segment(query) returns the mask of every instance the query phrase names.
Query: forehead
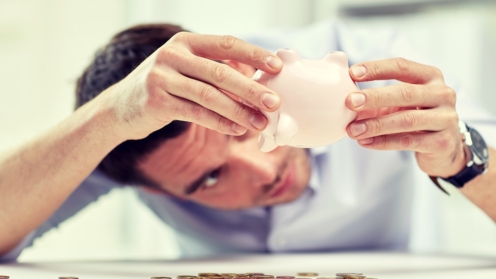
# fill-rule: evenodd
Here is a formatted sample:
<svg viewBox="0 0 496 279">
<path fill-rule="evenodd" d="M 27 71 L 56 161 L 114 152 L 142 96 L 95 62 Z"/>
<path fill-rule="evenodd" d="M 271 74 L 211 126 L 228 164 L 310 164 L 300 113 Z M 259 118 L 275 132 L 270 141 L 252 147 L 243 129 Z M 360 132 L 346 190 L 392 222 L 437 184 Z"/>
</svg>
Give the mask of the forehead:
<svg viewBox="0 0 496 279">
<path fill-rule="evenodd" d="M 226 159 L 228 151 L 228 146 L 229 136 L 220 133 L 192 123 L 187 130 L 178 137 L 168 140 L 161 144 L 158 148 L 148 155 L 144 161 L 140 163 L 139 167 L 144 173 L 148 177 L 162 185 L 170 185 L 178 187 L 185 186 L 204 172 L 209 169 L 215 168 L 222 164 Z"/>
</svg>

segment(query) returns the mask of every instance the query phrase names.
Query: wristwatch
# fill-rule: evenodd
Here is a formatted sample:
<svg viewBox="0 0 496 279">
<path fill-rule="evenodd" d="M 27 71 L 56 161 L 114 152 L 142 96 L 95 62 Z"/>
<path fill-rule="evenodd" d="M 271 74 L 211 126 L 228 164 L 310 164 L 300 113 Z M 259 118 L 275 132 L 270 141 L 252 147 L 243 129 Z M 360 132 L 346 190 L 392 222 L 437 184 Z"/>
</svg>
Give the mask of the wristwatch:
<svg viewBox="0 0 496 279">
<path fill-rule="evenodd" d="M 479 175 L 485 173 L 488 167 L 489 159 L 489 150 L 482 136 L 474 129 L 465 124 L 463 121 L 459 121 L 459 129 L 463 137 L 463 141 L 470 151 L 471 159 L 461 171 L 457 174 L 448 178 L 436 177 L 430 177 L 433 182 L 444 192 L 447 193 L 439 183 L 439 178 L 450 184 L 458 188 L 462 188 L 467 183 Z"/>
</svg>

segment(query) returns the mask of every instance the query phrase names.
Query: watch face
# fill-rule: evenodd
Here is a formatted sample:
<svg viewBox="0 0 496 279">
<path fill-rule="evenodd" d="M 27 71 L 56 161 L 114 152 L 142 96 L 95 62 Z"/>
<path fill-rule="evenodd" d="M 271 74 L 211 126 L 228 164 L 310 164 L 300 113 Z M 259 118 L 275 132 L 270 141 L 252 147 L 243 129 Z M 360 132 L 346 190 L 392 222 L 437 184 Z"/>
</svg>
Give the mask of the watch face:
<svg viewBox="0 0 496 279">
<path fill-rule="evenodd" d="M 472 129 L 470 131 L 470 135 L 473 143 L 472 148 L 473 151 L 482 161 L 487 162 L 489 154 L 489 151 L 487 146 L 481 135 L 476 131 L 476 130 Z"/>
</svg>

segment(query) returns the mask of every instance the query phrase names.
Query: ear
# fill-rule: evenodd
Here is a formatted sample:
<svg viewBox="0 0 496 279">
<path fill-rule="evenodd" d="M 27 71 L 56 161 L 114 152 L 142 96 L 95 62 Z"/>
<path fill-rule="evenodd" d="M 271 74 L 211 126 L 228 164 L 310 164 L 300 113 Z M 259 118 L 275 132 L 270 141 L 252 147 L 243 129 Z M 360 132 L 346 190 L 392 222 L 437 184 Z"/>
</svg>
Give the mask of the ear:
<svg viewBox="0 0 496 279">
<path fill-rule="evenodd" d="M 256 70 L 256 69 L 249 65 L 245 64 L 232 60 L 222 60 L 222 62 L 226 64 L 242 74 L 246 76 L 251 78 L 254 74 Z"/>
</svg>

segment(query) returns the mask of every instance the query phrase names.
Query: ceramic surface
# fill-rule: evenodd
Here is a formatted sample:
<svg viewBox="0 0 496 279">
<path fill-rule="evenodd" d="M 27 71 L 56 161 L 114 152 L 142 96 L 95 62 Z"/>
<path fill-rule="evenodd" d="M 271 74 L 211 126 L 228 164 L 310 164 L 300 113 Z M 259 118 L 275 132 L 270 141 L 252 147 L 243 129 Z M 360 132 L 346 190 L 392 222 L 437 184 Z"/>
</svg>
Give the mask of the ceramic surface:
<svg viewBox="0 0 496 279">
<path fill-rule="evenodd" d="M 256 72 L 253 79 L 273 90 L 281 96 L 281 106 L 276 112 L 262 112 L 267 117 L 269 122 L 267 127 L 260 136 L 258 141 L 260 150 L 268 152 L 279 146 L 286 145 L 305 148 L 324 146 L 337 141 L 345 136 L 347 125 L 356 118 L 356 113 L 348 109 L 345 105 L 345 101 L 348 94 L 359 89 L 349 75 L 348 59 L 346 54 L 342 52 L 331 52 L 321 60 L 302 60 L 297 53 L 291 50 L 280 49 L 275 53 L 284 63 L 283 69 L 277 74 L 271 74 L 260 71 Z"/>
</svg>

